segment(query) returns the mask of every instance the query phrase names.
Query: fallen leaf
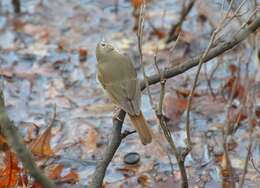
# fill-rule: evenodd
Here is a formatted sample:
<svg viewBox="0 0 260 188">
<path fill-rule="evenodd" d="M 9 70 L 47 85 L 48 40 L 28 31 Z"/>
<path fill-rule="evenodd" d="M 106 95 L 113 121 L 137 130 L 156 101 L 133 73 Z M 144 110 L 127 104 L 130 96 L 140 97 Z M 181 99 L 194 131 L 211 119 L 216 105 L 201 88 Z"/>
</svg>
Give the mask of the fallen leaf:
<svg viewBox="0 0 260 188">
<path fill-rule="evenodd" d="M 52 136 L 51 129 L 52 131 L 52 126 L 49 126 L 42 135 L 41 135 L 35 140 L 30 144 L 30 148 L 32 153 L 37 156 L 41 158 L 41 157 L 46 158 L 44 157 L 48 158 L 52 156 L 53 156 L 54 153 L 50 146 L 50 141 Z"/>
<path fill-rule="evenodd" d="M 79 181 L 79 176 L 76 172 L 72 170 L 64 176 L 61 175 L 64 169 L 64 166 L 62 165 L 57 165 L 51 172 L 48 177 L 53 180 L 57 180 L 63 183 L 68 183 L 73 184 Z"/>
<path fill-rule="evenodd" d="M 13 26 L 16 31 L 20 30 L 27 24 L 25 22 L 18 19 L 14 19 L 12 23 Z"/>
<path fill-rule="evenodd" d="M 144 2 L 144 0 L 131 0 L 132 6 L 135 8 L 137 8 L 141 6 Z"/>
<path fill-rule="evenodd" d="M 232 75 L 233 75 L 234 77 L 235 73 L 237 73 L 238 69 L 236 65 L 234 64 L 230 64 L 229 67 L 228 67 L 231 74 Z"/>
<path fill-rule="evenodd" d="M 165 37 L 166 33 L 163 31 L 161 30 L 163 29 L 158 29 L 157 28 L 153 29 L 153 30 L 150 34 L 151 36 L 155 36 L 159 38 L 157 39 L 161 39 Z"/>
<path fill-rule="evenodd" d="M 142 174 L 144 175 L 140 175 L 137 179 L 138 183 L 143 187 L 150 187 L 152 180 L 151 182 L 151 177 L 146 174 Z"/>
<path fill-rule="evenodd" d="M 185 88 L 177 88 L 179 89 L 175 89 L 175 91 L 178 97 L 182 97 L 187 98 L 190 94 L 190 90 L 189 90 Z M 201 95 L 199 93 L 195 92 L 194 92 L 193 96 L 195 97 L 199 97 Z"/>
<path fill-rule="evenodd" d="M 179 98 L 175 92 L 171 93 L 166 93 L 165 98 L 164 96 L 163 107 L 163 111 L 166 117 L 170 119 L 173 123 L 174 121 L 174 125 L 176 125 L 179 123 L 181 116 L 187 107 L 188 101 L 187 103 L 187 99 Z"/>
<path fill-rule="evenodd" d="M 62 165 L 58 165 L 53 168 L 48 176 L 49 178 L 55 180 L 53 179 L 58 179 L 62 176 L 59 174 L 61 174 L 64 168 L 64 166 Z"/>
<path fill-rule="evenodd" d="M 58 182 L 61 184 L 65 183 L 74 184 L 79 181 L 79 175 L 74 171 L 70 169 L 70 170 L 66 175 L 62 176 L 63 170 L 64 170 L 64 166 L 60 164 L 59 165 L 55 165 L 50 171 L 48 177 L 49 179 L 54 180 Z M 41 188 L 40 184 L 35 181 L 34 180 L 32 188 Z"/>
<path fill-rule="evenodd" d="M 9 78 L 9 79 L 13 77 L 14 74 L 12 69 L 8 69 L 4 68 L 6 69 L 0 69 L 0 75 L 4 77 Z"/>
<path fill-rule="evenodd" d="M 88 152 L 93 152 L 95 151 L 97 147 L 97 143 L 99 138 L 98 139 L 99 134 L 98 133 L 94 128 L 90 127 L 88 130 L 87 138 L 86 143 L 86 145 L 85 143 Z"/>
<path fill-rule="evenodd" d="M 19 174 L 21 169 L 18 166 L 18 162 L 16 158 L 15 154 L 10 151 L 7 151 L 5 154 L 4 162 L 5 166 L 4 168 L 0 169 L 0 187 L 12 187 L 16 186 L 16 185 L 18 181 Z"/>
<path fill-rule="evenodd" d="M 236 98 L 237 98 L 241 99 L 245 94 L 245 89 L 242 85 L 240 81 L 237 77 L 233 76 L 231 77 L 230 77 L 226 83 L 223 88 L 223 91 L 227 91 L 226 92 L 229 98 L 230 97 L 232 96 L 230 95 L 234 95 L 231 97 Z"/>
<path fill-rule="evenodd" d="M 60 180 L 67 183 L 72 184 L 74 184 L 79 181 L 79 177 L 78 173 L 74 172 L 76 171 L 71 170 L 70 171 L 67 175 L 63 176 Z"/>
<path fill-rule="evenodd" d="M 177 188 L 181 187 L 181 182 L 178 180 L 177 179 L 175 176 L 169 176 L 167 180 L 163 182 L 157 182 L 155 183 L 150 187 L 155 188 Z"/>
<path fill-rule="evenodd" d="M 88 51 L 86 49 L 82 48 L 81 47 L 78 51 L 79 57 L 80 62 L 82 62 L 86 61 L 88 53 Z"/>
</svg>

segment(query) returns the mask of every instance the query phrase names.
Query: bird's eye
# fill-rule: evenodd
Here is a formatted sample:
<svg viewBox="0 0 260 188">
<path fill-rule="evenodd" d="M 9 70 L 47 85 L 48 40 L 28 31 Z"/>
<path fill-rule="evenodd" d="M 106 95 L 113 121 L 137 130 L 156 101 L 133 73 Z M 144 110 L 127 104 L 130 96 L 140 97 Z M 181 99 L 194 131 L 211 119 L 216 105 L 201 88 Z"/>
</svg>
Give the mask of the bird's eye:
<svg viewBox="0 0 260 188">
<path fill-rule="evenodd" d="M 101 43 L 101 46 L 104 47 L 105 47 L 105 43 Z"/>
</svg>

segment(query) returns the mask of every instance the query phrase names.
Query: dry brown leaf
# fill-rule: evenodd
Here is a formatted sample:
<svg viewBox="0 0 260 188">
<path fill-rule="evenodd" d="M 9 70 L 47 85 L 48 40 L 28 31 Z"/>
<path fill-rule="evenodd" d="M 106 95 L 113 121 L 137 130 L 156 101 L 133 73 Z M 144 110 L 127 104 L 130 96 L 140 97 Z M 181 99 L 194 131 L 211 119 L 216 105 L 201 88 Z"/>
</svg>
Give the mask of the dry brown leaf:
<svg viewBox="0 0 260 188">
<path fill-rule="evenodd" d="M 45 157 L 49 158 L 49 157 L 53 156 L 54 153 L 50 146 L 50 141 L 52 137 L 51 131 L 52 127 L 50 126 L 49 126 L 42 135 L 41 135 L 35 140 L 30 144 L 30 147 L 33 154 L 38 156 L 39 157 Z"/>
<path fill-rule="evenodd" d="M 27 24 L 25 22 L 18 19 L 14 19 L 12 23 L 13 26 L 15 30 L 20 30 Z"/>
<path fill-rule="evenodd" d="M 86 61 L 88 53 L 88 51 L 86 49 L 82 48 L 81 47 L 78 51 L 79 57 L 80 62 L 85 61 Z"/>
<path fill-rule="evenodd" d="M 235 74 L 238 70 L 237 66 L 234 64 L 230 64 L 229 67 L 228 67 L 231 74 L 231 75 L 235 75 Z"/>
<path fill-rule="evenodd" d="M 62 165 L 58 165 L 53 168 L 48 176 L 50 179 L 59 179 L 61 176 L 60 175 L 62 172 L 64 168 L 64 166 Z"/>
<path fill-rule="evenodd" d="M 179 89 L 175 89 L 175 91 L 178 97 L 182 97 L 187 98 L 189 96 L 190 92 L 191 91 L 185 88 L 177 88 Z M 194 97 L 198 97 L 201 95 L 195 91 L 193 95 Z"/>
<path fill-rule="evenodd" d="M 4 158 L 5 163 L 5 167 L 1 169 L 0 170 L 0 187 L 13 187 L 17 184 L 19 176 L 20 170 L 21 170 L 18 166 L 18 162 L 16 158 L 15 154 L 10 151 L 7 151 L 5 154 L 5 160 Z"/>
<path fill-rule="evenodd" d="M 60 182 L 73 184 L 79 181 L 79 176 L 75 171 L 71 170 L 70 171 L 69 173 L 64 176 L 61 176 L 62 171 L 63 173 L 64 166 L 62 165 L 57 165 L 51 172 L 49 176 L 47 176 L 51 179 L 60 181 Z"/>
<path fill-rule="evenodd" d="M 79 177 L 78 173 L 74 172 L 76 171 L 71 170 L 69 173 L 61 178 L 62 181 L 67 183 L 74 184 L 79 181 Z"/>
<path fill-rule="evenodd" d="M 159 29 L 155 28 L 150 34 L 151 36 L 155 36 L 159 38 L 157 39 L 161 39 L 165 37 L 166 35 L 166 33 L 161 29 Z"/>
<path fill-rule="evenodd" d="M 144 2 L 144 0 L 131 0 L 132 6 L 135 8 L 137 8 L 141 6 Z"/>
<path fill-rule="evenodd" d="M 187 99 L 183 99 L 178 97 L 175 92 L 173 93 L 167 93 L 165 96 L 163 103 L 163 110 L 167 118 L 168 118 L 174 122 L 174 125 L 178 124 L 179 120 L 180 120 L 181 116 L 186 108 L 187 108 Z"/>
<path fill-rule="evenodd" d="M 150 187 L 155 188 L 177 188 L 181 187 L 181 184 L 180 180 L 177 181 L 178 178 L 175 176 L 169 176 L 167 180 L 166 181 L 158 182 L 155 183 Z"/>
<path fill-rule="evenodd" d="M 143 187 L 150 187 L 152 180 L 151 182 L 151 177 L 146 174 L 142 174 L 144 175 L 140 175 L 137 179 L 138 183 Z"/>
<path fill-rule="evenodd" d="M 4 77 L 9 78 L 9 79 L 13 77 L 14 73 L 12 69 L 5 69 L 7 68 L 3 69 L 1 67 L 0 71 L 0 75 Z"/>
<path fill-rule="evenodd" d="M 60 164 L 55 166 L 51 169 L 51 170 L 48 176 L 49 179 L 56 180 L 61 183 L 65 183 L 74 184 L 79 181 L 79 175 L 74 171 L 72 170 L 71 169 L 69 173 L 64 176 L 61 175 L 64 169 L 64 166 Z M 36 181 L 34 182 L 32 187 L 35 188 L 41 188 L 41 187 Z"/>
<path fill-rule="evenodd" d="M 88 152 L 94 152 L 96 150 L 97 146 L 98 138 L 99 134 L 98 133 L 94 128 L 90 127 L 88 130 L 88 132 L 86 142 L 85 144 Z"/>
<path fill-rule="evenodd" d="M 223 88 L 223 91 L 227 91 L 225 92 L 228 94 L 228 98 L 229 96 L 230 98 L 233 93 L 233 98 L 237 98 L 241 99 L 245 94 L 245 89 L 243 85 L 242 85 L 240 81 L 236 76 L 231 76 L 233 77 L 230 77 L 226 83 Z"/>
<path fill-rule="evenodd" d="M 222 183 L 222 187 L 225 188 L 233 187 L 232 185 L 232 181 L 234 181 L 233 174 L 232 166 L 230 160 L 228 156 L 224 154 L 223 158 L 222 156 L 221 168 L 222 180 L 223 178 Z"/>
</svg>

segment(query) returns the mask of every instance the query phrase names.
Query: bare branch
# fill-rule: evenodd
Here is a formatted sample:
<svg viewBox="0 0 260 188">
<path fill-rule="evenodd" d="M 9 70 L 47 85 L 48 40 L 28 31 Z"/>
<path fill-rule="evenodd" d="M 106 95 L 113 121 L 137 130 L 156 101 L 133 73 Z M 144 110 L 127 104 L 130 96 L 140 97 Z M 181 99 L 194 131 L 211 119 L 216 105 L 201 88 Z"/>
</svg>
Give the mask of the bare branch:
<svg viewBox="0 0 260 188">
<path fill-rule="evenodd" d="M 121 132 L 123 123 L 126 113 L 122 110 L 121 110 L 118 116 L 118 118 L 114 118 L 113 120 L 113 124 L 112 137 L 110 138 L 110 142 L 105 151 L 103 157 L 97 164 L 96 168 L 92 181 L 90 185 L 90 188 L 98 188 L 102 187 L 102 183 L 106 172 L 107 167 L 112 159 L 120 144 L 123 137 L 122 136 Z"/>
<path fill-rule="evenodd" d="M 21 10 L 20 0 L 12 0 L 13 8 L 15 13 L 20 13 L 21 12 L 20 8 Z"/>
<path fill-rule="evenodd" d="M 176 33 L 177 30 L 181 27 L 183 22 L 184 22 L 187 15 L 188 15 L 192 8 L 196 0 L 191 0 L 187 6 L 186 7 L 184 2 L 183 5 L 183 6 L 180 17 L 177 23 L 172 25 L 172 26 L 168 35 L 168 40 L 167 38 L 166 43 L 170 43 L 171 41 L 176 40 L 177 36 L 178 36 L 179 32 Z"/>
<path fill-rule="evenodd" d="M 204 59 L 203 63 L 205 63 L 210 60 L 218 56 L 231 49 L 244 40 L 252 33 L 254 33 L 260 26 L 260 16 L 258 16 L 249 24 L 248 22 L 246 25 L 237 35 L 230 40 L 231 41 L 224 42 L 218 45 L 210 50 L 209 51 L 207 55 Z M 172 68 L 166 68 L 164 72 L 164 78 L 167 79 L 183 73 L 192 68 L 198 65 L 201 57 L 201 55 L 198 56 L 193 58 L 192 58 L 181 64 Z M 160 75 L 156 74 L 148 77 L 149 85 L 157 84 L 160 80 Z M 143 81 L 141 84 L 141 88 L 143 89 L 145 88 L 145 84 Z"/>
<path fill-rule="evenodd" d="M 34 179 L 43 187 L 54 188 L 55 184 L 45 176 L 37 166 L 30 151 L 27 149 L 22 137 L 17 130 L 13 123 L 9 119 L 5 110 L 4 101 L 3 96 L 1 91 L 0 102 L 0 133 L 4 136 L 8 143 L 9 147 L 13 149 L 25 168 L 28 169 L 29 172 Z"/>
</svg>

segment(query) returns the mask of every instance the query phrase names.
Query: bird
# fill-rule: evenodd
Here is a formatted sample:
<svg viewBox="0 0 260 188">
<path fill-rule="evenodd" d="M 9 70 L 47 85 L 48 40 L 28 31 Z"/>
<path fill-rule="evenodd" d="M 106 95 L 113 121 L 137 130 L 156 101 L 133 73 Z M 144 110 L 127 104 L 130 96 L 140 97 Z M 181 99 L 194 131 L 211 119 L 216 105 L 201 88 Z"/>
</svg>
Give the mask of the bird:
<svg viewBox="0 0 260 188">
<path fill-rule="evenodd" d="M 103 40 L 98 42 L 96 48 L 97 70 L 97 78 L 110 99 L 116 106 L 124 110 L 128 115 L 140 138 L 142 144 L 146 145 L 152 142 L 152 133 L 146 120 L 140 108 L 141 100 L 141 90 L 139 81 L 137 77 L 137 73 L 131 60 L 127 55 L 121 52 L 110 43 Z"/>
</svg>

